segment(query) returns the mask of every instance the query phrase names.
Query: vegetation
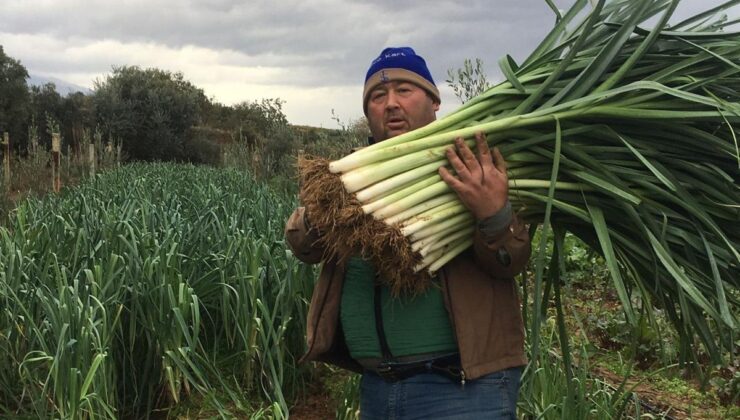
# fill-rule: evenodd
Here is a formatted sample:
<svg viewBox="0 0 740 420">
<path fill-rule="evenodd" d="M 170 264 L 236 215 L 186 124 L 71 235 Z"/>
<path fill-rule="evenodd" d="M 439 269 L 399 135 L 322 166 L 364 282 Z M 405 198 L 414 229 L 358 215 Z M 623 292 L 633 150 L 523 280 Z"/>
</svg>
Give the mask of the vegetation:
<svg viewBox="0 0 740 420">
<path fill-rule="evenodd" d="M 29 100 L 29 96 L 25 80 L 28 76 L 28 72 L 19 61 L 12 58 L 6 55 L 1 45 L 0 48 L 0 132 L 8 132 L 14 137 L 21 137 L 24 132 L 23 128 L 23 124 L 26 114 L 26 108 Z"/>
<path fill-rule="evenodd" d="M 124 67 L 114 68 L 111 75 L 96 85 L 92 101 L 96 114 L 97 123 L 105 133 L 112 137 L 121 139 L 128 154 L 135 159 L 148 160 L 184 160 L 185 156 L 184 140 L 189 127 L 199 124 L 200 108 L 207 100 L 203 91 L 185 80 L 181 73 L 174 74 L 156 69 L 143 70 L 137 67 Z"/>
<path fill-rule="evenodd" d="M 5 55 L 0 45 L 0 133 L 9 132 L 14 155 L 25 156 L 34 141 L 43 148 L 50 149 L 52 131 L 61 135 L 63 151 L 76 158 L 83 154 L 82 144 L 89 132 L 99 132 L 106 141 L 122 145 L 124 160 L 175 161 L 219 165 L 223 163 L 225 148 L 242 153 L 236 149 L 259 150 L 264 176 L 291 172 L 291 157 L 299 150 L 318 150 L 327 138 L 335 138 L 346 130 L 307 130 L 291 126 L 284 114 L 281 99 L 266 99 L 227 106 L 207 98 L 202 90 L 185 79 L 184 75 L 153 68 L 143 69 L 136 66 L 116 67 L 96 83 L 92 95 L 78 92 L 62 97 L 52 83 L 41 86 L 27 86 L 28 71 L 19 61 Z"/>
<path fill-rule="evenodd" d="M 304 351 L 305 315 L 314 272 L 285 251 L 281 226 L 295 204 L 291 195 L 279 194 L 259 184 L 243 172 L 188 166 L 132 164 L 106 173 L 60 195 L 25 201 L 14 211 L 8 227 L 0 229 L 0 404 L 1 416 L 32 416 L 36 418 L 108 418 L 146 415 L 197 393 L 223 412 L 255 410 L 258 395 L 275 402 L 277 411 L 284 413 L 310 373 L 307 368 L 296 368 L 296 360 Z"/>
<path fill-rule="evenodd" d="M 475 58 L 475 65 L 471 59 L 465 59 L 463 63 L 463 67 L 456 70 L 449 69 L 446 83 L 452 88 L 455 95 L 460 101 L 464 103 L 474 98 L 489 89 L 490 85 L 483 69 L 483 61 L 479 58 Z"/>
<path fill-rule="evenodd" d="M 160 413 L 175 417 L 280 418 L 289 413 L 311 413 L 318 408 L 308 402 L 328 392 L 335 406 L 322 413 L 352 420 L 357 414 L 357 376 L 309 365 L 296 368 L 296 358 L 304 352 L 305 314 L 315 272 L 286 253 L 281 231 L 285 219 L 295 204 L 295 182 L 253 178 L 250 172 L 259 168 L 259 149 L 237 149 L 246 153 L 228 158 L 241 170 L 165 164 L 134 164 L 106 172 L 58 195 L 24 200 L 0 234 L 0 353 L 0 409 L 3 417 L 78 418 L 146 417 Z M 603 373 L 630 374 L 653 384 L 663 399 L 674 391 L 689 395 L 694 386 L 676 378 L 682 373 L 675 366 L 677 339 L 660 312 L 636 329 L 625 321 L 604 260 L 571 235 L 563 243 L 563 308 L 573 339 L 574 362 L 568 372 L 563 365 L 553 295 L 545 299 L 539 367 L 528 369 L 521 393 L 519 412 L 530 416 L 584 418 L 636 418 L 645 413 L 645 389 L 631 381 L 620 388 L 623 377 Z M 700 406 L 711 405 L 708 418 L 731 417 L 732 412 L 712 400 L 734 405 L 738 381 L 721 370 L 711 376 L 710 393 L 695 397 L 695 416 Z M 309 141 L 299 145 L 341 156 L 362 130 L 320 131 L 300 127 Z M 533 307 L 531 271 L 521 281 L 528 309 Z M 657 406 L 654 399 L 646 404 L 659 413 L 669 407 Z M 646 354 L 659 356 L 648 363 L 641 361 Z M 550 239 L 546 252 L 551 253 L 554 245 Z M 545 270 L 545 287 L 550 277 Z"/>
<path fill-rule="evenodd" d="M 316 270 L 298 262 L 283 244 L 282 225 L 296 203 L 296 156 L 303 153 L 337 160 L 365 142 L 368 130 L 363 120 L 341 123 L 339 131 L 289 125 L 278 98 L 227 106 L 209 100 L 181 74 L 133 67 L 115 68 L 92 95 L 77 94 L 61 97 L 52 85 L 27 88 L 25 68 L 0 50 L 0 130 L 10 130 L 14 152 L 10 194 L 2 195 L 3 221 L 0 230 L 0 418 L 280 418 L 310 414 L 317 418 L 357 419 L 359 376 L 318 365 L 296 365 L 305 348 L 305 316 Z M 659 418 L 666 414 L 679 418 L 737 418 L 740 413 L 740 377 L 735 330 L 722 326 L 722 307 L 718 321 L 699 308 L 665 275 L 655 295 L 639 289 L 642 274 L 624 278 L 627 300 L 615 286 L 614 265 L 574 235 L 557 230 L 555 235 L 532 231 L 542 259 L 532 263 L 520 280 L 525 320 L 529 326 L 527 348 L 534 362 L 526 369 L 518 409 L 525 418 Z M 677 203 L 661 207 L 667 218 L 658 224 L 659 242 L 673 245 L 691 243 L 692 250 L 678 270 L 695 278 L 690 265 L 708 254 L 723 267 L 718 245 L 679 237 L 671 222 Z M 470 105 L 487 83 L 479 59 L 448 75 L 460 99 Z M 82 184 L 55 195 L 36 196 L 50 190 L 48 141 L 52 132 L 63 136 L 62 174 L 65 185 Z M 717 38 L 710 46 L 685 36 L 680 51 L 698 44 L 707 63 L 727 62 L 728 73 L 737 68 L 736 48 Z M 700 294 L 710 296 L 724 287 L 729 315 L 736 316 L 737 277 L 715 283 L 711 262 L 701 277 Z M 659 185 L 676 147 L 649 153 L 636 147 L 653 169 L 641 172 L 641 183 Z M 685 202 L 738 191 L 725 176 L 699 171 L 705 190 L 679 197 Z M 522 77 L 516 64 L 505 58 L 512 98 L 534 93 L 546 80 Z M 122 140 L 129 159 L 179 160 L 211 165 L 136 163 L 118 167 L 118 140 Z M 701 71 L 692 76 L 720 99 L 734 84 L 721 85 Z M 607 144 L 599 153 L 615 153 L 607 169 L 618 168 L 633 151 Z M 100 173 L 93 177 L 83 152 L 89 143 L 95 145 Z M 566 168 L 577 160 L 563 147 L 560 167 Z M 675 186 L 691 185 L 688 175 L 665 178 Z M 707 338 L 730 343 L 725 348 L 698 345 Z M 670 36 L 656 41 L 664 49 L 678 46 Z M 144 122 L 165 136 L 147 138 Z M 735 211 L 724 207 L 707 210 L 711 217 Z M 724 233 L 735 242 L 737 230 L 725 222 Z M 565 217 L 552 209 L 553 226 Z M 735 160 L 727 175 L 735 180 Z M 605 24 L 598 31 L 619 31 Z M 518 81 L 526 91 L 524 95 L 513 85 Z M 578 66 L 562 74 L 577 75 Z M 680 290 L 671 302 L 669 290 Z M 687 25 L 711 25 L 709 20 Z M 151 111 L 151 119 L 136 116 Z M 575 31 L 567 41 L 577 42 Z"/>
</svg>

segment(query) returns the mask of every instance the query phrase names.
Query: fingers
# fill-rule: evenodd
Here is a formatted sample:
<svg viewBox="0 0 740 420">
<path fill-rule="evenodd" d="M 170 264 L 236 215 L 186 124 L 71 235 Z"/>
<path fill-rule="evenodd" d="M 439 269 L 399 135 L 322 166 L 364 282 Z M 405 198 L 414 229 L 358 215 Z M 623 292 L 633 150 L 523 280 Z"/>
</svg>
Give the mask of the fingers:
<svg viewBox="0 0 740 420">
<path fill-rule="evenodd" d="M 472 171 L 480 167 L 480 163 L 476 157 L 467 145 L 462 138 L 457 138 L 455 141 L 458 151 L 466 165 L 469 170 Z"/>
<path fill-rule="evenodd" d="M 486 138 L 484 133 L 480 132 L 475 132 L 475 138 L 479 156 L 481 161 L 483 161 L 483 157 L 489 155 L 489 149 L 486 142 Z"/>
<path fill-rule="evenodd" d="M 497 147 L 494 147 L 492 153 L 486 141 L 485 133 L 480 132 L 476 132 L 476 141 L 480 163 L 485 173 L 490 169 L 494 168 L 503 173 L 506 173 L 507 167 L 505 160 Z"/>
<path fill-rule="evenodd" d="M 505 160 L 497 148 L 490 149 L 482 132 L 477 132 L 475 138 L 477 153 L 473 154 L 470 147 L 461 138 L 455 139 L 456 147 L 447 149 L 446 153 L 450 166 L 442 166 L 439 170 L 440 177 L 452 190 L 456 192 L 462 203 L 479 219 L 483 218 L 495 213 L 505 201 L 508 194 L 507 169 Z"/>
<path fill-rule="evenodd" d="M 480 164 L 483 170 L 484 174 L 488 173 L 490 170 L 494 169 L 494 167 L 490 152 L 490 149 L 487 144 L 485 134 L 481 132 L 477 132 L 475 136 Z"/>
<path fill-rule="evenodd" d="M 446 154 L 449 161 L 461 179 L 464 179 L 480 177 L 481 171 L 480 172 L 481 167 L 480 162 L 461 137 L 454 140 L 456 148 L 451 148 L 447 149 Z"/>
<path fill-rule="evenodd" d="M 476 157 L 462 138 L 455 139 L 455 143 L 456 147 L 447 149 L 446 154 L 451 165 L 454 169 L 460 181 L 464 182 L 471 179 L 486 182 L 484 181 L 491 173 L 500 172 L 506 175 L 507 167 L 505 160 L 497 147 L 491 150 L 488 146 L 484 132 L 477 132 L 475 136 L 477 155 Z"/>
<path fill-rule="evenodd" d="M 464 185 L 460 180 L 455 177 L 443 166 L 439 168 L 439 173 L 441 177 L 450 188 L 459 193 Z"/>
<path fill-rule="evenodd" d="M 447 158 L 451 165 L 454 169 L 458 176 L 466 177 L 470 176 L 469 175 L 468 169 L 465 163 L 461 160 L 454 148 L 448 148 L 446 152 Z"/>
<path fill-rule="evenodd" d="M 507 173 L 507 164 L 499 150 L 497 146 L 493 150 L 493 162 L 496 168 L 497 169 L 501 172 L 505 174 Z"/>
</svg>

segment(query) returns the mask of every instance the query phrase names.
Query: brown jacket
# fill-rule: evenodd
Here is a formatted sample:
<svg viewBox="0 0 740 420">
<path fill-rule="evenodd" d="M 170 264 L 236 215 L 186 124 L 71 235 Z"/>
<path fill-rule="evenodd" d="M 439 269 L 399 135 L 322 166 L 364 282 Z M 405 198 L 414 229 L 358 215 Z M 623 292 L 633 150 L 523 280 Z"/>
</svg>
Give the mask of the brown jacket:
<svg viewBox="0 0 740 420">
<path fill-rule="evenodd" d="M 483 238 L 483 234 L 477 229 L 472 249 L 458 256 L 444 266 L 439 272 L 447 309 L 454 329 L 465 377 L 472 379 L 506 368 L 524 365 L 527 361 L 524 352 L 524 330 L 518 295 L 513 277 L 522 271 L 530 255 L 530 241 L 526 227 L 515 218 L 509 228 L 494 238 Z M 361 366 L 351 358 L 345 343 L 339 319 L 341 297 L 345 268 L 334 259 L 328 259 L 324 263 L 313 293 L 307 320 L 307 336 L 308 350 L 301 361 L 322 361 L 358 372 L 362 371 Z M 307 228 L 304 218 L 304 208 L 300 207 L 294 211 L 286 225 L 286 236 L 288 244 L 299 259 L 309 264 L 320 263 L 323 258 L 323 249 L 314 245 L 318 238 L 315 230 Z M 511 259 L 508 265 L 503 265 L 500 251 L 503 247 Z"/>
</svg>

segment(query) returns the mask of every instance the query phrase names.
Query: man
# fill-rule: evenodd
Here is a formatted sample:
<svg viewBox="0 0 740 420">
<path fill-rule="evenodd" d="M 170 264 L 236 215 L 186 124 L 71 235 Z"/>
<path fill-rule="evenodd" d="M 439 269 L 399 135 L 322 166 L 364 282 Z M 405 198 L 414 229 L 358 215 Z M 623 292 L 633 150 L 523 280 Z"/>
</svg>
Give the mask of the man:
<svg viewBox="0 0 740 420">
<path fill-rule="evenodd" d="M 440 418 L 471 419 L 514 418 L 522 366 L 526 364 L 524 352 L 524 333 L 518 297 L 513 277 L 521 271 L 529 256 L 530 246 L 527 231 L 512 212 L 508 197 L 508 184 L 505 161 L 497 149 L 490 151 L 482 134 L 477 134 L 477 157 L 459 138 L 446 154 L 456 175 L 441 167 L 440 174 L 478 221 L 473 247 L 444 266 L 433 280 L 433 286 L 420 295 L 393 297 L 378 279 L 373 266 L 359 256 L 342 263 L 327 256 L 314 291 L 308 317 L 308 351 L 302 360 L 326 362 L 362 373 L 360 408 L 362 418 L 373 419 L 394 418 Z M 440 103 L 439 92 L 423 59 L 410 48 L 386 48 L 372 63 L 365 78 L 363 105 L 374 141 L 381 141 L 426 125 L 435 120 Z M 319 263 L 325 258 L 323 250 L 317 244 L 318 232 L 310 226 L 310 215 L 301 207 L 293 213 L 286 226 L 286 238 L 296 256 L 307 263 Z"/>
</svg>

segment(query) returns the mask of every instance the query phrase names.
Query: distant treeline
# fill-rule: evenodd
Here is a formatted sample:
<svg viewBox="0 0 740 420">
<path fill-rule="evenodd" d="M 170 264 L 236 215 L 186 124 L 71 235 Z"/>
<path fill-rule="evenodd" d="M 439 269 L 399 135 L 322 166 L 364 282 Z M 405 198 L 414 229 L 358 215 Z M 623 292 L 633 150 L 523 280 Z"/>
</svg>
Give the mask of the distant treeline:
<svg viewBox="0 0 740 420">
<path fill-rule="evenodd" d="M 123 143 L 124 156 L 130 160 L 188 161 L 198 163 L 216 163 L 222 160 L 224 146 L 232 145 L 259 151 L 259 159 L 266 160 L 273 166 L 268 172 L 290 171 L 288 159 L 299 150 L 332 155 L 348 150 L 346 143 L 359 143 L 366 132 L 363 121 L 352 122 L 339 131 L 289 126 L 280 99 L 265 99 L 253 102 L 246 101 L 232 106 L 223 105 L 206 96 L 202 90 L 185 79 L 182 73 L 134 66 L 114 67 L 111 73 L 94 83 L 93 93 L 87 95 L 81 92 L 61 96 L 52 82 L 42 86 L 27 86 L 28 71 L 19 61 L 6 55 L 0 45 L 0 132 L 10 132 L 12 146 L 17 153 L 24 154 L 32 137 L 37 138 L 40 145 L 50 145 L 52 132 L 61 132 L 64 150 L 77 151 L 84 136 L 95 130 L 104 138 Z"/>
</svg>

